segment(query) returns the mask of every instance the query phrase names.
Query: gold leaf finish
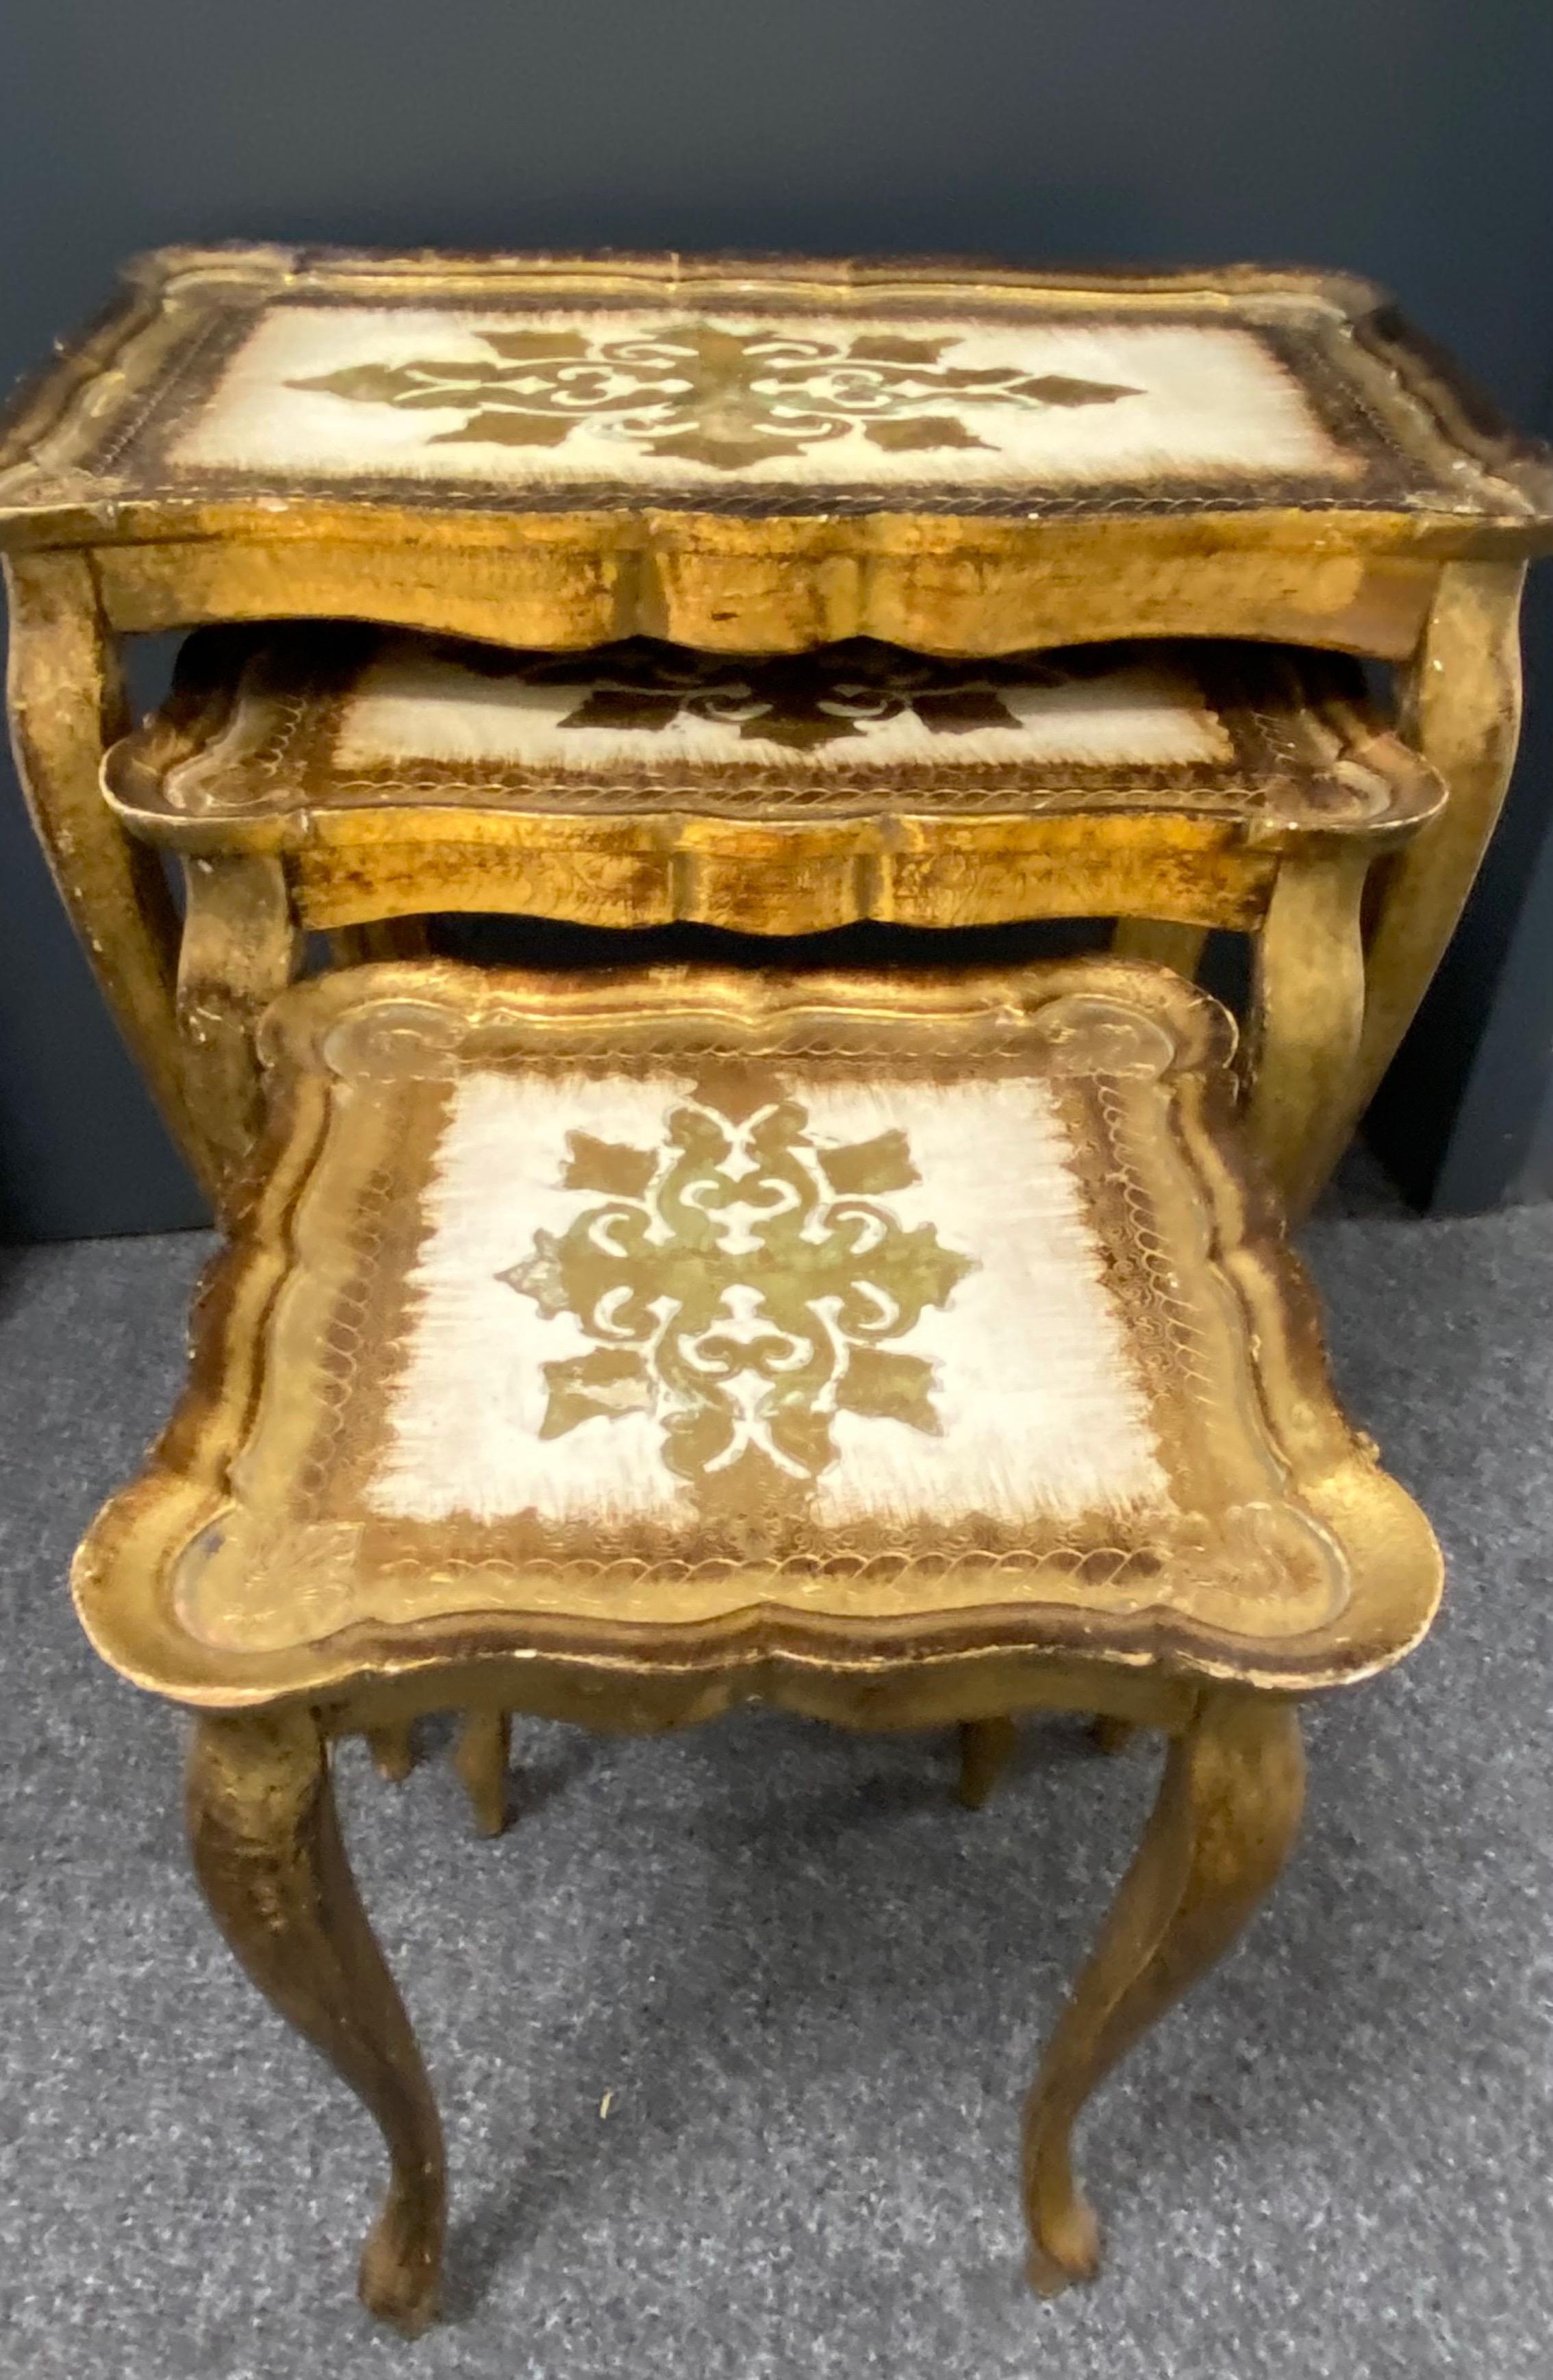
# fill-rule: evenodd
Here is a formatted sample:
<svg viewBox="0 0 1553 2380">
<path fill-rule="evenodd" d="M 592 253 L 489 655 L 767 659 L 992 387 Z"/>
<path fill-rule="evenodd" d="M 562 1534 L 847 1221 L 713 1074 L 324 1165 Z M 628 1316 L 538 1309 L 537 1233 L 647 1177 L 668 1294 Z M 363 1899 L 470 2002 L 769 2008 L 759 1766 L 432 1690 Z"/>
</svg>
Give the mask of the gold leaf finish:
<svg viewBox="0 0 1553 2380">
<path fill-rule="evenodd" d="M 1372 859 L 1404 844 L 1440 808 L 1443 789 L 1380 717 L 1349 664 L 1281 650 L 1131 647 L 956 665 L 861 642 L 813 656 L 722 660 L 637 642 L 583 658 L 504 654 L 487 648 L 317 628 L 254 640 L 241 634 L 192 640 L 168 710 L 113 752 L 105 773 L 109 800 L 131 832 L 187 855 L 190 928 L 219 951 L 217 884 L 202 856 L 249 852 L 284 868 L 297 924 L 337 931 L 431 908 L 537 912 L 615 928 L 683 917 L 756 933 L 807 932 L 868 917 L 938 928 L 1047 916 L 1122 917 L 1140 956 L 1171 949 L 1159 935 L 1219 926 L 1259 935 L 1249 1038 L 1257 1139 L 1296 1205 L 1313 1196 L 1332 1160 L 1371 985 L 1359 929 Z M 251 1128 L 253 1073 L 232 1037 L 201 1062 L 228 1158 Z M 233 949 L 230 970 L 250 1025 L 259 969 Z"/>
<path fill-rule="evenodd" d="M 196 1715 L 188 1812 L 196 1870 L 220 1927 L 260 1989 L 329 2058 L 383 2133 L 390 2183 L 360 2265 L 368 2306 L 412 2335 L 436 2312 L 446 2208 L 442 2142 L 424 2068 L 346 1868 L 329 1786 L 332 1739 L 364 1731 L 385 1774 L 405 1774 L 422 1712 L 460 1713 L 456 1762 L 483 1831 L 504 1826 L 511 1711 L 634 1730 L 688 1724 L 757 1699 L 852 1726 L 958 1728 L 964 1800 L 986 1798 L 1026 1710 L 1087 1713 L 1109 1746 L 1148 1726 L 1170 1739 L 1157 1810 L 1037 2075 L 1024 2135 L 1032 2280 L 1049 2290 L 1094 2271 L 1098 2231 L 1072 2172 L 1072 2132 L 1090 2091 L 1250 1917 L 1294 1840 L 1304 1784 L 1296 1701 L 1396 1661 L 1430 1622 L 1440 1567 L 1426 1522 L 1332 1401 L 1316 1309 L 1257 1151 L 1297 1207 L 1313 1193 L 1406 1027 L 1468 892 L 1514 757 L 1521 573 L 1553 544 L 1553 474 L 1362 281 L 1298 272 L 1034 273 L 998 267 L 669 257 L 438 257 L 236 247 L 169 249 L 130 266 L 117 305 L 14 399 L 0 423 L 0 529 L 13 600 L 11 720 L 33 817 L 77 930 L 166 1115 L 233 1228 L 197 1310 L 190 1385 L 147 1467 L 99 1516 L 74 1566 L 78 1609 L 107 1660 Z M 869 917 L 939 927 L 1077 914 L 1116 919 L 1120 958 L 988 975 L 477 977 L 426 959 L 422 918 L 444 907 L 806 934 Z M 126 739 L 122 639 L 200 625 L 164 712 Z M 1213 928 L 1256 937 L 1247 1038 L 1186 982 Z M 1128 746 L 1093 683 L 1120 662 L 1051 649 L 1188 638 L 1127 697 L 1154 741 Z M 360 734 L 369 677 L 379 731 L 428 665 L 451 746 Z M 1394 724 L 1312 649 L 1398 664 Z M 349 971 L 286 990 L 310 929 Z M 181 928 L 148 844 L 179 855 L 188 895 Z M 491 744 L 495 715 L 536 731 L 525 752 Z"/>
<path fill-rule="evenodd" d="M 695 1710 L 757 1690 L 801 1707 L 862 1659 L 910 1716 L 940 1649 L 969 1690 L 980 1666 L 1012 1709 L 1020 1660 L 1170 1661 L 1285 1687 L 1336 1682 L 1398 1656 L 1427 1622 L 1438 1562 L 1422 1519 L 1348 1432 L 1327 1390 L 1308 1293 L 1229 1125 L 1228 1020 L 1202 996 L 1164 973 L 1087 960 L 1009 976 L 517 978 L 428 964 L 361 969 L 297 987 L 271 1011 L 262 1036 L 282 1097 L 234 1251 L 208 1298 L 191 1394 L 152 1472 L 105 1511 L 77 1564 L 81 1614 L 108 1658 L 193 1704 L 365 1687 L 392 1645 L 402 1673 L 526 1652 L 514 1697 L 548 1699 L 601 1661 Z M 403 1439 L 415 1397 L 408 1350 L 441 1346 L 432 1222 L 448 1196 L 456 1224 L 447 1315 L 469 1312 L 493 1389 L 489 1453 L 474 1451 L 480 1415 L 455 1400 L 454 1440 Z M 664 1117 L 661 1140 L 564 1129 L 574 1077 L 595 1104 L 627 1096 Z M 466 1138 L 456 1194 L 443 1154 L 465 1083 L 482 1119 L 519 1098 L 515 1142 Z M 636 1517 L 587 1485 L 629 1431 Z M 1101 1471 L 1062 1414 L 1080 1394 L 1110 1415 Z M 478 1153 L 540 1144 L 554 1135 L 528 1192 Z M 564 1456 L 582 1500 L 546 1507 L 548 1468 Z M 884 1123 L 867 1134 L 814 1128 L 820 1108 Z M 528 1199 L 560 1200 L 555 1222 L 522 1229 Z M 1006 1327 L 1001 1382 L 979 1350 Z M 474 1463 L 467 1490 L 449 1491 L 447 1464 Z M 913 1138 L 932 1124 L 928 1172 Z"/>
</svg>

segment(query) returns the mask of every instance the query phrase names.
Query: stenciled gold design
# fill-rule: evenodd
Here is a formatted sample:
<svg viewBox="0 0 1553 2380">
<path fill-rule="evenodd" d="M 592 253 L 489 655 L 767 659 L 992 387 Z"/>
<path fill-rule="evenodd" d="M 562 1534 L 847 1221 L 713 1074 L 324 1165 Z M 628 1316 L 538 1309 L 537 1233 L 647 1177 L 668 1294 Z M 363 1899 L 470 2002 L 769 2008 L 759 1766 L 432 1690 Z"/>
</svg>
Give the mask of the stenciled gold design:
<svg viewBox="0 0 1553 2380">
<path fill-rule="evenodd" d="M 877 333 L 840 340 L 774 328 L 742 333 L 707 321 L 668 324 L 660 332 L 610 339 L 574 329 L 479 332 L 489 357 L 417 358 L 401 364 L 361 364 L 293 381 L 288 386 L 413 410 L 464 410 L 459 427 L 432 432 L 427 443 L 489 442 L 517 447 L 559 447 L 582 424 L 609 438 L 732 472 L 772 457 L 795 455 L 855 430 L 883 453 L 988 446 L 962 417 L 963 407 L 1067 407 L 1110 403 L 1143 393 L 1125 384 L 1022 370 L 1015 365 L 952 366 L 941 359 L 960 339 Z"/>
<path fill-rule="evenodd" d="M 801 752 L 865 735 L 866 730 L 910 713 L 928 734 L 953 735 L 990 728 L 1017 729 L 1023 722 L 985 670 L 958 674 L 930 663 L 869 657 L 850 668 L 819 671 L 810 653 L 728 662 L 710 656 L 656 654 L 644 646 L 624 656 L 620 669 L 601 674 L 596 655 L 536 672 L 540 684 L 574 674 L 587 682 L 583 700 L 556 722 L 566 729 L 662 733 L 683 718 L 736 728 L 741 736 Z M 1053 686 L 1062 683 L 1058 669 L 1032 660 L 1022 682 Z"/>
<path fill-rule="evenodd" d="M 918 1181 L 904 1134 L 893 1128 L 868 1141 L 820 1147 L 800 1101 L 729 1079 L 674 1107 L 657 1151 L 572 1133 L 564 1186 L 606 1194 L 559 1234 L 538 1230 L 531 1255 L 500 1276 L 551 1317 L 570 1313 L 595 1344 L 584 1354 L 545 1364 L 548 1402 L 540 1436 L 560 1437 L 590 1419 L 639 1411 L 661 1415 L 664 1462 L 680 1477 L 704 1487 L 737 1465 L 741 1494 L 793 1493 L 834 1462 L 833 1417 L 839 1409 L 938 1434 L 931 1363 L 895 1345 L 930 1305 L 943 1306 L 976 1260 L 943 1245 L 931 1224 L 906 1229 L 879 1196 Z"/>
</svg>

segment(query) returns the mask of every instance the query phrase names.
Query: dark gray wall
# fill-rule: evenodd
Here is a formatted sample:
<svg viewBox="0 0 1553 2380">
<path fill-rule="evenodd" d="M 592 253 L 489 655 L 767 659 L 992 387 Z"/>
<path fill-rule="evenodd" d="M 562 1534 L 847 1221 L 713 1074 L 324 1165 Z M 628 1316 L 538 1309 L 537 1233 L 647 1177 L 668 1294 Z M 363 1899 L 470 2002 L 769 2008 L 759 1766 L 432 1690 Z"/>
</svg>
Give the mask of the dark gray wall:
<svg viewBox="0 0 1553 2380">
<path fill-rule="evenodd" d="M 0 31 L 0 202 L 7 264 L 0 293 L 0 377 L 8 382 L 102 298 L 117 257 L 157 241 L 238 237 L 369 243 L 551 244 L 993 251 L 1027 261 L 1288 259 L 1353 266 L 1385 281 L 1520 419 L 1544 416 L 1553 376 L 1553 10 L 1534 0 L 563 0 L 539 8 L 515 0 L 8 0 Z M 5 786 L 0 791 L 0 1228 L 14 1236 L 136 1229 L 189 1219 L 198 1209 L 103 1021 Z M 1461 1016 L 1484 1009 L 1529 871 L 1498 888 Z M 1533 848 L 1548 729 L 1538 716 L 1516 832 Z"/>
</svg>

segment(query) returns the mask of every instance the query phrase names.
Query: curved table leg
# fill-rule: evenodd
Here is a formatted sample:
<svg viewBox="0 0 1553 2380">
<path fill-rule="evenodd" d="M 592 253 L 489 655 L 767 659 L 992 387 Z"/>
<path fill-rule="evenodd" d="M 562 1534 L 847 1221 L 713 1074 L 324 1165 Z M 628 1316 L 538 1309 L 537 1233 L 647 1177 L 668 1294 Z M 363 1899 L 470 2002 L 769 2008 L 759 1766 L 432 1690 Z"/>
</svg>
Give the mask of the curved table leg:
<svg viewBox="0 0 1553 2380">
<path fill-rule="evenodd" d="M 1229 1948 L 1275 1879 L 1294 1840 L 1303 1802 L 1304 1765 L 1296 1710 L 1291 1704 L 1241 1693 L 1207 1694 L 1185 1734 L 1171 1741 L 1159 1798 L 1139 1850 L 1045 2053 L 1025 2112 L 1024 2155 L 1025 2204 L 1031 2237 L 1029 2278 L 1043 2295 L 1094 2274 L 1098 2263 L 1098 2227 L 1072 2174 L 1070 2134 L 1089 2094 L 1147 2028 Z"/>
<path fill-rule="evenodd" d="M 1110 946 L 1114 955 L 1165 965 L 1192 981 L 1196 978 L 1207 939 L 1207 929 L 1167 920 L 1126 917 L 1116 920 Z"/>
<path fill-rule="evenodd" d="M 506 1788 L 511 1740 L 511 1714 L 503 1711 L 477 1710 L 467 1713 L 461 1724 L 454 1755 L 455 1765 L 469 1800 L 479 1830 L 489 1837 L 500 1836 L 507 1826 Z"/>
<path fill-rule="evenodd" d="M 255 1040 L 257 1022 L 271 1001 L 293 980 L 304 949 L 281 862 L 270 855 L 240 853 L 185 856 L 186 913 L 178 962 L 176 1012 L 188 1088 L 208 1144 L 215 1153 L 224 1191 L 241 1181 L 262 1121 L 263 1092 Z"/>
<path fill-rule="evenodd" d="M 1365 969 L 1360 915 L 1371 856 L 1363 844 L 1339 844 L 1327 853 L 1287 856 L 1280 868 L 1267 917 L 1254 945 L 1252 1009 L 1247 1036 L 1248 1130 L 1295 1220 L 1307 1212 L 1353 1127 L 1352 1096 L 1365 1019 Z"/>
<path fill-rule="evenodd" d="M 372 1760 L 378 1772 L 386 1781 L 396 1784 L 404 1782 L 413 1771 L 418 1758 L 412 1722 L 406 1720 L 389 1723 L 367 1730 L 367 1739 Z"/>
<path fill-rule="evenodd" d="M 1525 569 L 1523 563 L 1459 562 L 1446 565 L 1418 650 L 1401 675 L 1401 706 L 1402 732 L 1441 776 L 1449 795 L 1445 808 L 1384 870 L 1368 955 L 1368 982 L 1364 1035 L 1350 1106 L 1349 1129 L 1371 1099 L 1415 1014 L 1458 922 L 1499 812 L 1517 749 L 1521 708 L 1520 605 Z"/>
<path fill-rule="evenodd" d="M 362 2253 L 358 2289 L 369 2309 L 413 2336 L 436 2313 L 445 2213 L 445 2168 L 438 2115 L 408 2020 L 358 1898 L 337 1828 L 323 1735 L 310 1713 L 286 1710 L 199 1720 L 188 1770 L 188 1823 L 196 1873 L 219 1928 L 255 1985 L 327 2058 L 377 2119 L 390 2152 L 391 2177 L 385 2201 Z"/>
<path fill-rule="evenodd" d="M 1000 1716 L 962 1723 L 959 1731 L 960 1766 L 958 1797 L 965 1807 L 977 1810 L 985 1804 L 1013 1753 L 1018 1736 L 1013 1719 Z"/>
<path fill-rule="evenodd" d="M 102 796 L 98 776 L 104 751 L 131 724 L 116 645 L 104 616 L 91 561 L 84 553 L 54 552 L 10 556 L 6 566 L 10 600 L 9 709 L 14 750 L 31 817 L 56 885 L 111 1011 L 184 1154 L 207 1192 L 216 1186 L 221 1162 L 190 1100 L 173 1009 L 178 920 L 156 853 L 132 842 Z"/>
</svg>

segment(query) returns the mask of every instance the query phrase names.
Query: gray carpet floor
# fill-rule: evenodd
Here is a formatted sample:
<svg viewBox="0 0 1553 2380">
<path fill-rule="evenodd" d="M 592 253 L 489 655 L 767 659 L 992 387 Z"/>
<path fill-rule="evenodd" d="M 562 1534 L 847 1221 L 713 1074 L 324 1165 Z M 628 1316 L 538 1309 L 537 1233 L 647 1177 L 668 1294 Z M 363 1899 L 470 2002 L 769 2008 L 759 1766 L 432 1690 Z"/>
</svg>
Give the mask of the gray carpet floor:
<svg viewBox="0 0 1553 2380">
<path fill-rule="evenodd" d="M 176 1719 L 103 1672 L 79 1636 L 63 1584 L 74 1538 L 158 1423 L 180 1371 L 183 1303 L 207 1245 L 197 1236 L 66 1246 L 0 1257 L 0 1585 L 6 1610 L 0 1809 L 6 1893 L 0 1985 L 0 2370 L 24 2380 L 346 2380 L 392 2373 L 517 2380 L 977 2379 L 1542 2374 L 1553 2372 L 1549 2012 L 1553 1997 L 1553 1781 L 1547 1740 L 1553 1659 L 1553 1209 L 1427 1223 L 1359 1203 L 1310 1232 L 1348 1399 L 1427 1505 L 1446 1542 L 1453 1581 L 1441 1626 L 1404 1670 L 1314 1711 L 1309 1823 L 1283 1885 L 1240 1949 L 1109 2085 L 1085 2126 L 1082 2160 L 1107 2228 L 1108 2265 L 1099 2285 L 1044 2305 L 1024 2292 L 1014 2169 L 1018 2102 L 1037 2050 L 1145 1812 L 1155 1769 L 1147 1751 L 1104 1760 L 1065 1722 L 1030 1727 L 1016 1776 L 979 1817 L 954 1806 L 946 1742 L 854 1739 L 758 1714 L 675 1740 L 611 1743 L 532 1726 L 518 1730 L 525 1807 L 500 1844 L 472 1840 L 444 1760 L 391 1791 L 346 1747 L 341 1799 L 363 1887 L 419 2027 L 447 2121 L 455 2187 L 448 2325 L 410 2348 L 375 2331 L 353 2302 L 353 2264 L 380 2171 L 367 2119 L 242 1981 L 198 1903 L 179 1842 Z"/>
</svg>

